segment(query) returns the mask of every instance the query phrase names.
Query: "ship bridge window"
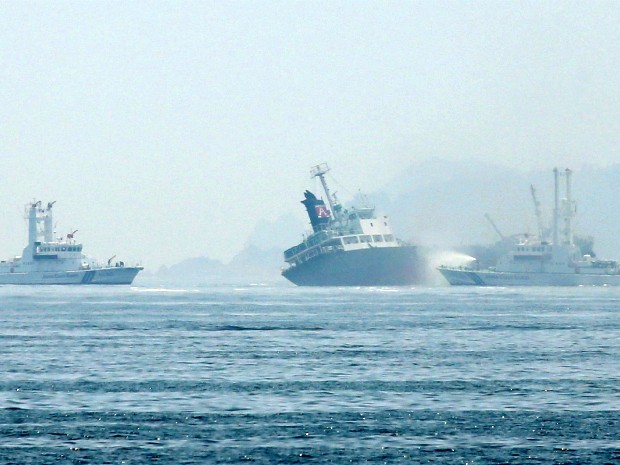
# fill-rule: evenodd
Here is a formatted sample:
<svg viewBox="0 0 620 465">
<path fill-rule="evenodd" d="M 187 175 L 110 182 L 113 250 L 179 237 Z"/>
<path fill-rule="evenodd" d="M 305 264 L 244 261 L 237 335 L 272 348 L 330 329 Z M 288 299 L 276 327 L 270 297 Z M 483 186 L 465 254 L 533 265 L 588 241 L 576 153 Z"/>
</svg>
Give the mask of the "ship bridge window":
<svg viewBox="0 0 620 465">
<path fill-rule="evenodd" d="M 359 241 L 357 236 L 345 236 L 347 237 L 343 237 L 343 240 L 344 244 L 351 244 L 358 243 Z"/>
<path fill-rule="evenodd" d="M 362 219 L 372 219 L 374 214 L 374 209 L 372 208 L 364 208 L 366 209 L 361 209 L 357 211 L 358 216 Z"/>
<path fill-rule="evenodd" d="M 371 236 L 369 235 L 364 235 L 360 236 L 360 242 L 365 243 L 370 243 L 371 241 Z"/>
<path fill-rule="evenodd" d="M 383 237 L 380 235 L 373 235 L 373 238 L 374 242 L 383 242 Z"/>
<path fill-rule="evenodd" d="M 389 234 L 390 235 L 384 235 L 384 238 L 386 242 L 392 242 L 394 239 L 393 235 Z"/>
</svg>

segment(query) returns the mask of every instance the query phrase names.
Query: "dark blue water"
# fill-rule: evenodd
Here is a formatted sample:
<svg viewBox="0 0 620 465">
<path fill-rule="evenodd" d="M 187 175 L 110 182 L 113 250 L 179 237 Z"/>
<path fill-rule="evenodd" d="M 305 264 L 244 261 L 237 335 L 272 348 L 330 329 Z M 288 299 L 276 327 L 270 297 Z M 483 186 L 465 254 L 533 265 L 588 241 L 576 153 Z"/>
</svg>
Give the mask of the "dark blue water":
<svg viewBox="0 0 620 465">
<path fill-rule="evenodd" d="M 318 463 L 549 464 L 620 464 L 620 290 L 608 288 L 545 289 L 424 288 L 414 289 L 307 289 L 288 287 L 163 287 L 140 285 L 132 288 L 100 287 L 0 287 L 0 464 L 89 464 Z"/>
</svg>

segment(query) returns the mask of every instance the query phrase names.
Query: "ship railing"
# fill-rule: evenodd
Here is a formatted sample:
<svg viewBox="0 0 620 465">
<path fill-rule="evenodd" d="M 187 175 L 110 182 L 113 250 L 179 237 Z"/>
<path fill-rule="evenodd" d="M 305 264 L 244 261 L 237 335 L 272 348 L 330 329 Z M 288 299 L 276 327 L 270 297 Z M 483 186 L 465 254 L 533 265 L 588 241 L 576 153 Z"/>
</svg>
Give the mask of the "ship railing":
<svg viewBox="0 0 620 465">
<path fill-rule="evenodd" d="M 296 256 L 303 254 L 310 250 L 314 248 L 319 247 L 337 235 L 331 231 L 321 231 L 307 240 L 295 246 L 285 250 L 284 255 L 285 261 L 294 260 Z"/>
<path fill-rule="evenodd" d="M 618 262 L 614 260 L 593 260 L 591 263 L 592 267 L 601 268 L 617 268 L 618 264 Z"/>
<path fill-rule="evenodd" d="M 305 242 L 291 248 L 287 249 L 284 253 L 285 260 L 291 259 L 292 258 L 301 253 L 307 249 L 307 246 Z"/>
</svg>

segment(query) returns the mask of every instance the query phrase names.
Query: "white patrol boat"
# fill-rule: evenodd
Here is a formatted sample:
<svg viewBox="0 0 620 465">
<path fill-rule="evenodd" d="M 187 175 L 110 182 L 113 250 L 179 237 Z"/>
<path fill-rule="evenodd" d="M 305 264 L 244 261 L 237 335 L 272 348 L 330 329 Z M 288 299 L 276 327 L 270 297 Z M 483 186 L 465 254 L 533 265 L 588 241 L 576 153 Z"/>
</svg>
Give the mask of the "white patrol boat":
<svg viewBox="0 0 620 465">
<path fill-rule="evenodd" d="M 302 242 L 284 252 L 284 258 L 288 265 L 281 274 L 293 283 L 303 286 L 387 286 L 410 285 L 420 281 L 424 270 L 423 261 L 415 246 L 404 244 L 394 236 L 386 216 L 377 217 L 374 207 L 343 209 L 335 195 L 331 194 L 324 176 L 329 169 L 325 163 L 312 168 L 311 175 L 320 179 L 329 205 L 309 191 L 305 191 L 305 198 L 302 202 L 306 208 L 313 230 Z"/>
<path fill-rule="evenodd" d="M 572 227 L 572 221 L 576 213 L 576 206 L 571 197 L 571 170 L 567 169 L 561 174 L 556 167 L 554 171 L 555 188 L 554 193 L 554 208 L 552 232 L 553 236 L 551 241 L 546 240 L 545 234 L 541 231 L 539 237 L 524 235 L 515 243 L 511 251 L 500 258 L 495 267 L 480 270 L 475 260 L 464 266 L 457 267 L 441 265 L 438 269 L 451 285 L 507 286 L 561 286 L 602 285 L 615 286 L 620 285 L 620 269 L 617 261 L 597 259 L 590 255 L 584 255 L 579 247 L 574 242 Z M 559 178 L 562 174 L 565 178 L 565 197 L 560 200 L 560 191 Z M 560 231 L 560 220 L 564 225 Z"/>
<path fill-rule="evenodd" d="M 54 238 L 52 214 L 52 208 L 55 202 L 49 202 L 45 208 L 39 200 L 29 205 L 27 214 L 28 224 L 28 243 L 24 249 L 22 255 L 10 260 L 0 262 L 0 284 L 30 285 L 53 284 L 131 284 L 138 272 L 142 270 L 143 266 L 126 266 L 123 261 L 112 262 L 113 257 L 104 265 L 100 265 L 82 253 L 82 245 L 75 240 L 74 236 L 77 231 L 67 234 L 65 238 Z"/>
</svg>

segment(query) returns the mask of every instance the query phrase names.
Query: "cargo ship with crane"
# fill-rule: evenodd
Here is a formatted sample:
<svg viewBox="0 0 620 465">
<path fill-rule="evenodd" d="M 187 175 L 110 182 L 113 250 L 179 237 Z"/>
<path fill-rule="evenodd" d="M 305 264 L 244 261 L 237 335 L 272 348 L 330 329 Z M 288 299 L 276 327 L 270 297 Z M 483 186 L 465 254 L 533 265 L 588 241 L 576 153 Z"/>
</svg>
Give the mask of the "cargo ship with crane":
<svg viewBox="0 0 620 465">
<path fill-rule="evenodd" d="M 312 232 L 305 236 L 302 241 L 284 252 L 284 259 L 287 264 L 281 275 L 293 283 L 302 286 L 404 286 L 418 283 L 422 279 L 424 268 L 424 260 L 420 255 L 416 246 L 405 243 L 394 236 L 387 216 L 377 216 L 374 207 L 368 206 L 344 208 L 329 188 L 324 175 L 330 170 L 326 163 L 314 166 L 311 170 L 311 177 L 320 179 L 327 202 L 306 189 L 302 203 L 305 207 L 312 227 Z"/>
</svg>

